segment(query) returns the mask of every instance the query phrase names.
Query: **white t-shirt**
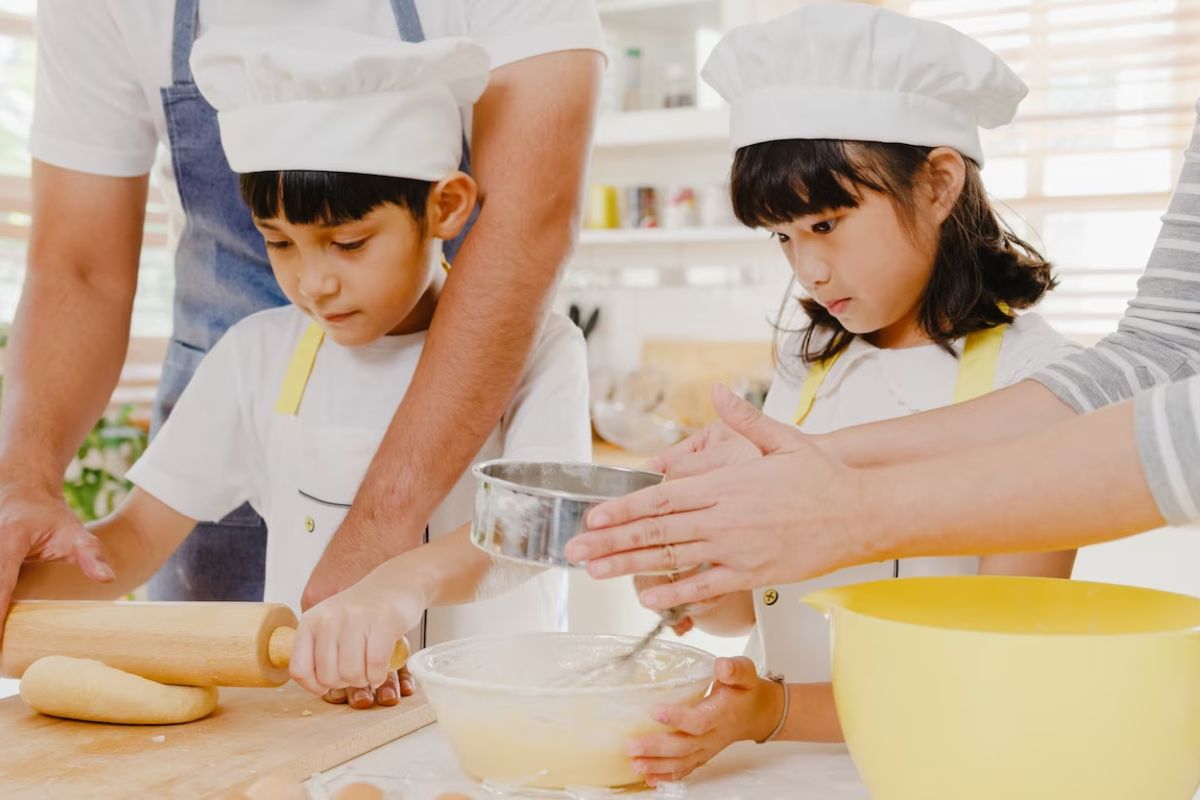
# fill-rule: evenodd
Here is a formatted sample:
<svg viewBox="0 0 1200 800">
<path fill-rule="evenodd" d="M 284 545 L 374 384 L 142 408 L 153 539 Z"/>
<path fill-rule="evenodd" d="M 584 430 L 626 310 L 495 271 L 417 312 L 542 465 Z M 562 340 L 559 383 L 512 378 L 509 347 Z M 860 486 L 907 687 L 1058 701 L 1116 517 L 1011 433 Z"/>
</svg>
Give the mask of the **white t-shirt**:
<svg viewBox="0 0 1200 800">
<path fill-rule="evenodd" d="M 880 349 L 860 338 L 855 338 L 831 369 L 815 396 L 813 407 L 800 428 L 812 434 L 899 417 L 952 404 L 960 363 L 937 344 L 903 349 Z M 822 614 L 798 601 L 806 594 L 824 588 L 892 577 L 897 565 L 890 561 L 845 569 L 802 583 L 755 589 L 756 628 L 746 652 L 767 670 L 780 673 L 795 683 L 830 681 L 830 655 L 828 625 Z M 992 389 L 999 389 L 1023 380 L 1081 348 L 1053 329 L 1040 315 L 1029 313 L 1019 316 L 1004 334 Z M 769 417 L 790 423 L 795 421 L 806 371 L 797 357 L 779 368 L 763 408 Z M 898 566 L 900 577 L 952 574 L 975 574 L 978 569 L 978 558 L 918 558 L 901 560 Z M 960 340 L 953 347 L 960 356 L 964 342 Z"/>
<path fill-rule="evenodd" d="M 182 228 L 183 214 L 166 145 L 168 134 L 159 89 L 172 84 L 171 61 L 174 3 L 169 0 L 39 0 L 36 21 L 38 55 L 34 115 L 29 148 L 34 158 L 71 170 L 110 176 L 142 175 L 154 168 L 155 179 L 163 191 L 174 235 Z M 493 69 L 533 56 L 570 49 L 603 50 L 603 36 L 594 0 L 415 0 L 426 37 L 471 36 L 488 49 Z M 373 34 L 400 35 L 389 0 L 199 0 L 200 32 L 213 25 L 228 26 L 325 25 Z M 471 131 L 469 110 L 464 113 L 465 131 Z"/>
<path fill-rule="evenodd" d="M 295 417 L 274 410 L 293 351 L 311 320 L 291 305 L 256 313 L 235 324 L 207 354 L 170 417 L 127 476 L 133 483 L 183 515 L 202 521 L 218 520 L 246 501 L 268 522 L 266 600 L 298 606 L 300 591 L 352 500 L 377 448 L 409 386 L 424 345 L 425 333 L 387 337 L 359 347 L 344 347 L 326 338 L 319 350 Z M 473 462 L 502 457 L 532 460 L 591 461 L 586 352 L 580 330 L 559 314 L 550 314 L 508 410 Z M 434 513 L 429 526 L 433 538 L 471 521 L 476 482 L 468 470 Z M 458 626 L 457 635 L 496 631 L 494 627 L 466 630 Z M 534 595 L 530 603 L 545 605 Z"/>
</svg>

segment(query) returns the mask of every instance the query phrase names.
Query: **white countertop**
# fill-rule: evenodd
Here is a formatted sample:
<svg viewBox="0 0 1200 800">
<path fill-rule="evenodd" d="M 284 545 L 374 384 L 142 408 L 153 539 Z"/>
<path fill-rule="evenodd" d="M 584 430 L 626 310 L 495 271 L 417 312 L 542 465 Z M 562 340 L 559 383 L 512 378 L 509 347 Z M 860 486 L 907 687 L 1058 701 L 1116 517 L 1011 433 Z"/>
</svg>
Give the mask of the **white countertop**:
<svg viewBox="0 0 1200 800">
<path fill-rule="evenodd" d="M 686 793 L 672 796 L 693 800 L 870 800 L 844 747 L 783 742 L 758 745 L 746 742 L 733 746 L 685 781 Z M 444 792 L 456 791 L 481 800 L 493 798 L 563 798 L 567 800 L 591 800 L 616 794 L 601 790 L 570 792 L 492 792 L 468 779 L 458 768 L 448 743 L 435 723 L 312 779 L 308 784 L 314 800 L 323 800 L 344 784 L 362 780 L 383 788 L 389 797 L 403 796 L 406 800 L 432 800 Z M 650 800 L 660 796 L 652 790 L 619 793 L 619 798 L 632 797 Z"/>
</svg>

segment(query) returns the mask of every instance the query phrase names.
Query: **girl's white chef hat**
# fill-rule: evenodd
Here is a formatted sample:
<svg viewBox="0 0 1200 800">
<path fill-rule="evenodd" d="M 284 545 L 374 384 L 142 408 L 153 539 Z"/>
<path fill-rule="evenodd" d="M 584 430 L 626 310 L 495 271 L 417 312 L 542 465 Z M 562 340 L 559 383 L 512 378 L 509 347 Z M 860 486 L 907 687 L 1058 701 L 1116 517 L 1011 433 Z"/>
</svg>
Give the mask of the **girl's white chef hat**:
<svg viewBox="0 0 1200 800">
<path fill-rule="evenodd" d="M 1029 88 L 997 55 L 972 38 L 944 25 L 857 3 L 826 3 L 805 6 L 780 18 L 733 29 L 721 39 L 702 70 L 702 78 L 731 103 L 731 138 L 734 149 L 761 142 L 790 139 L 838 139 L 952 147 L 982 165 L 983 157 L 978 128 L 995 128 L 1010 122 Z"/>
<path fill-rule="evenodd" d="M 214 28 L 197 39 L 190 59 L 195 81 L 205 98 L 217 109 L 223 147 L 232 170 L 239 173 L 280 170 L 340 171 L 437 181 L 459 167 L 463 142 L 462 107 L 469 107 L 481 96 L 489 77 L 489 56 L 481 46 L 465 38 L 442 38 L 416 43 L 334 29 L 249 27 L 245 28 Z"/>
</svg>

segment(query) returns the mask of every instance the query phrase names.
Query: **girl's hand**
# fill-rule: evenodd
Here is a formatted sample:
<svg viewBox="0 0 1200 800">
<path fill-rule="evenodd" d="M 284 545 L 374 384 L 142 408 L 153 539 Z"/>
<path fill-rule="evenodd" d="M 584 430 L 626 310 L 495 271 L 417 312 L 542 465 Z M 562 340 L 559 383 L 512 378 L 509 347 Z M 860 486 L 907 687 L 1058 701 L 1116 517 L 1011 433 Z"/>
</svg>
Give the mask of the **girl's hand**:
<svg viewBox="0 0 1200 800">
<path fill-rule="evenodd" d="M 417 581 L 398 579 L 393 562 L 386 562 L 358 583 L 311 608 L 300 619 L 290 666 L 291 677 L 301 686 L 333 703 L 348 702 L 354 708 L 368 708 L 375 704 L 395 705 L 400 697 L 412 694 L 412 683 L 405 669 L 398 674 L 388 670 L 389 660 L 396 643 L 405 633 L 418 625 L 428 605 Z"/>
<path fill-rule="evenodd" d="M 641 737 L 630 742 L 626 749 L 635 767 L 651 786 L 663 781 L 680 780 L 710 760 L 729 745 L 741 740 L 761 741 L 771 734 L 779 722 L 783 711 L 784 698 L 779 684 L 757 676 L 754 663 L 747 657 L 717 659 L 714 666 L 714 684 L 709 696 L 694 707 L 675 706 L 656 709 L 653 719 L 674 730 Z"/>
</svg>

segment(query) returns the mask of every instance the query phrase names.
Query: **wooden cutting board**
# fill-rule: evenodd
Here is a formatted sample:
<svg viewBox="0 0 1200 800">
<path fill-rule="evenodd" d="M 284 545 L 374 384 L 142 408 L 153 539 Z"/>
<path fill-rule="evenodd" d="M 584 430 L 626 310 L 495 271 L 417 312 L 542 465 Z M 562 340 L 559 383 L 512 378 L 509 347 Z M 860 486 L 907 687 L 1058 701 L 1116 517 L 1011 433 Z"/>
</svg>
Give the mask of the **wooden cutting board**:
<svg viewBox="0 0 1200 800">
<path fill-rule="evenodd" d="M 360 711 L 326 703 L 291 682 L 281 689 L 221 688 L 218 708 L 208 718 L 189 724 L 169 726 L 127 726 L 69 721 L 38 715 L 16 697 L 0 700 L 0 798 L 201 798 L 219 796 L 273 772 L 298 781 L 349 760 L 431 723 L 435 714 L 420 693 L 393 707 Z"/>
</svg>

